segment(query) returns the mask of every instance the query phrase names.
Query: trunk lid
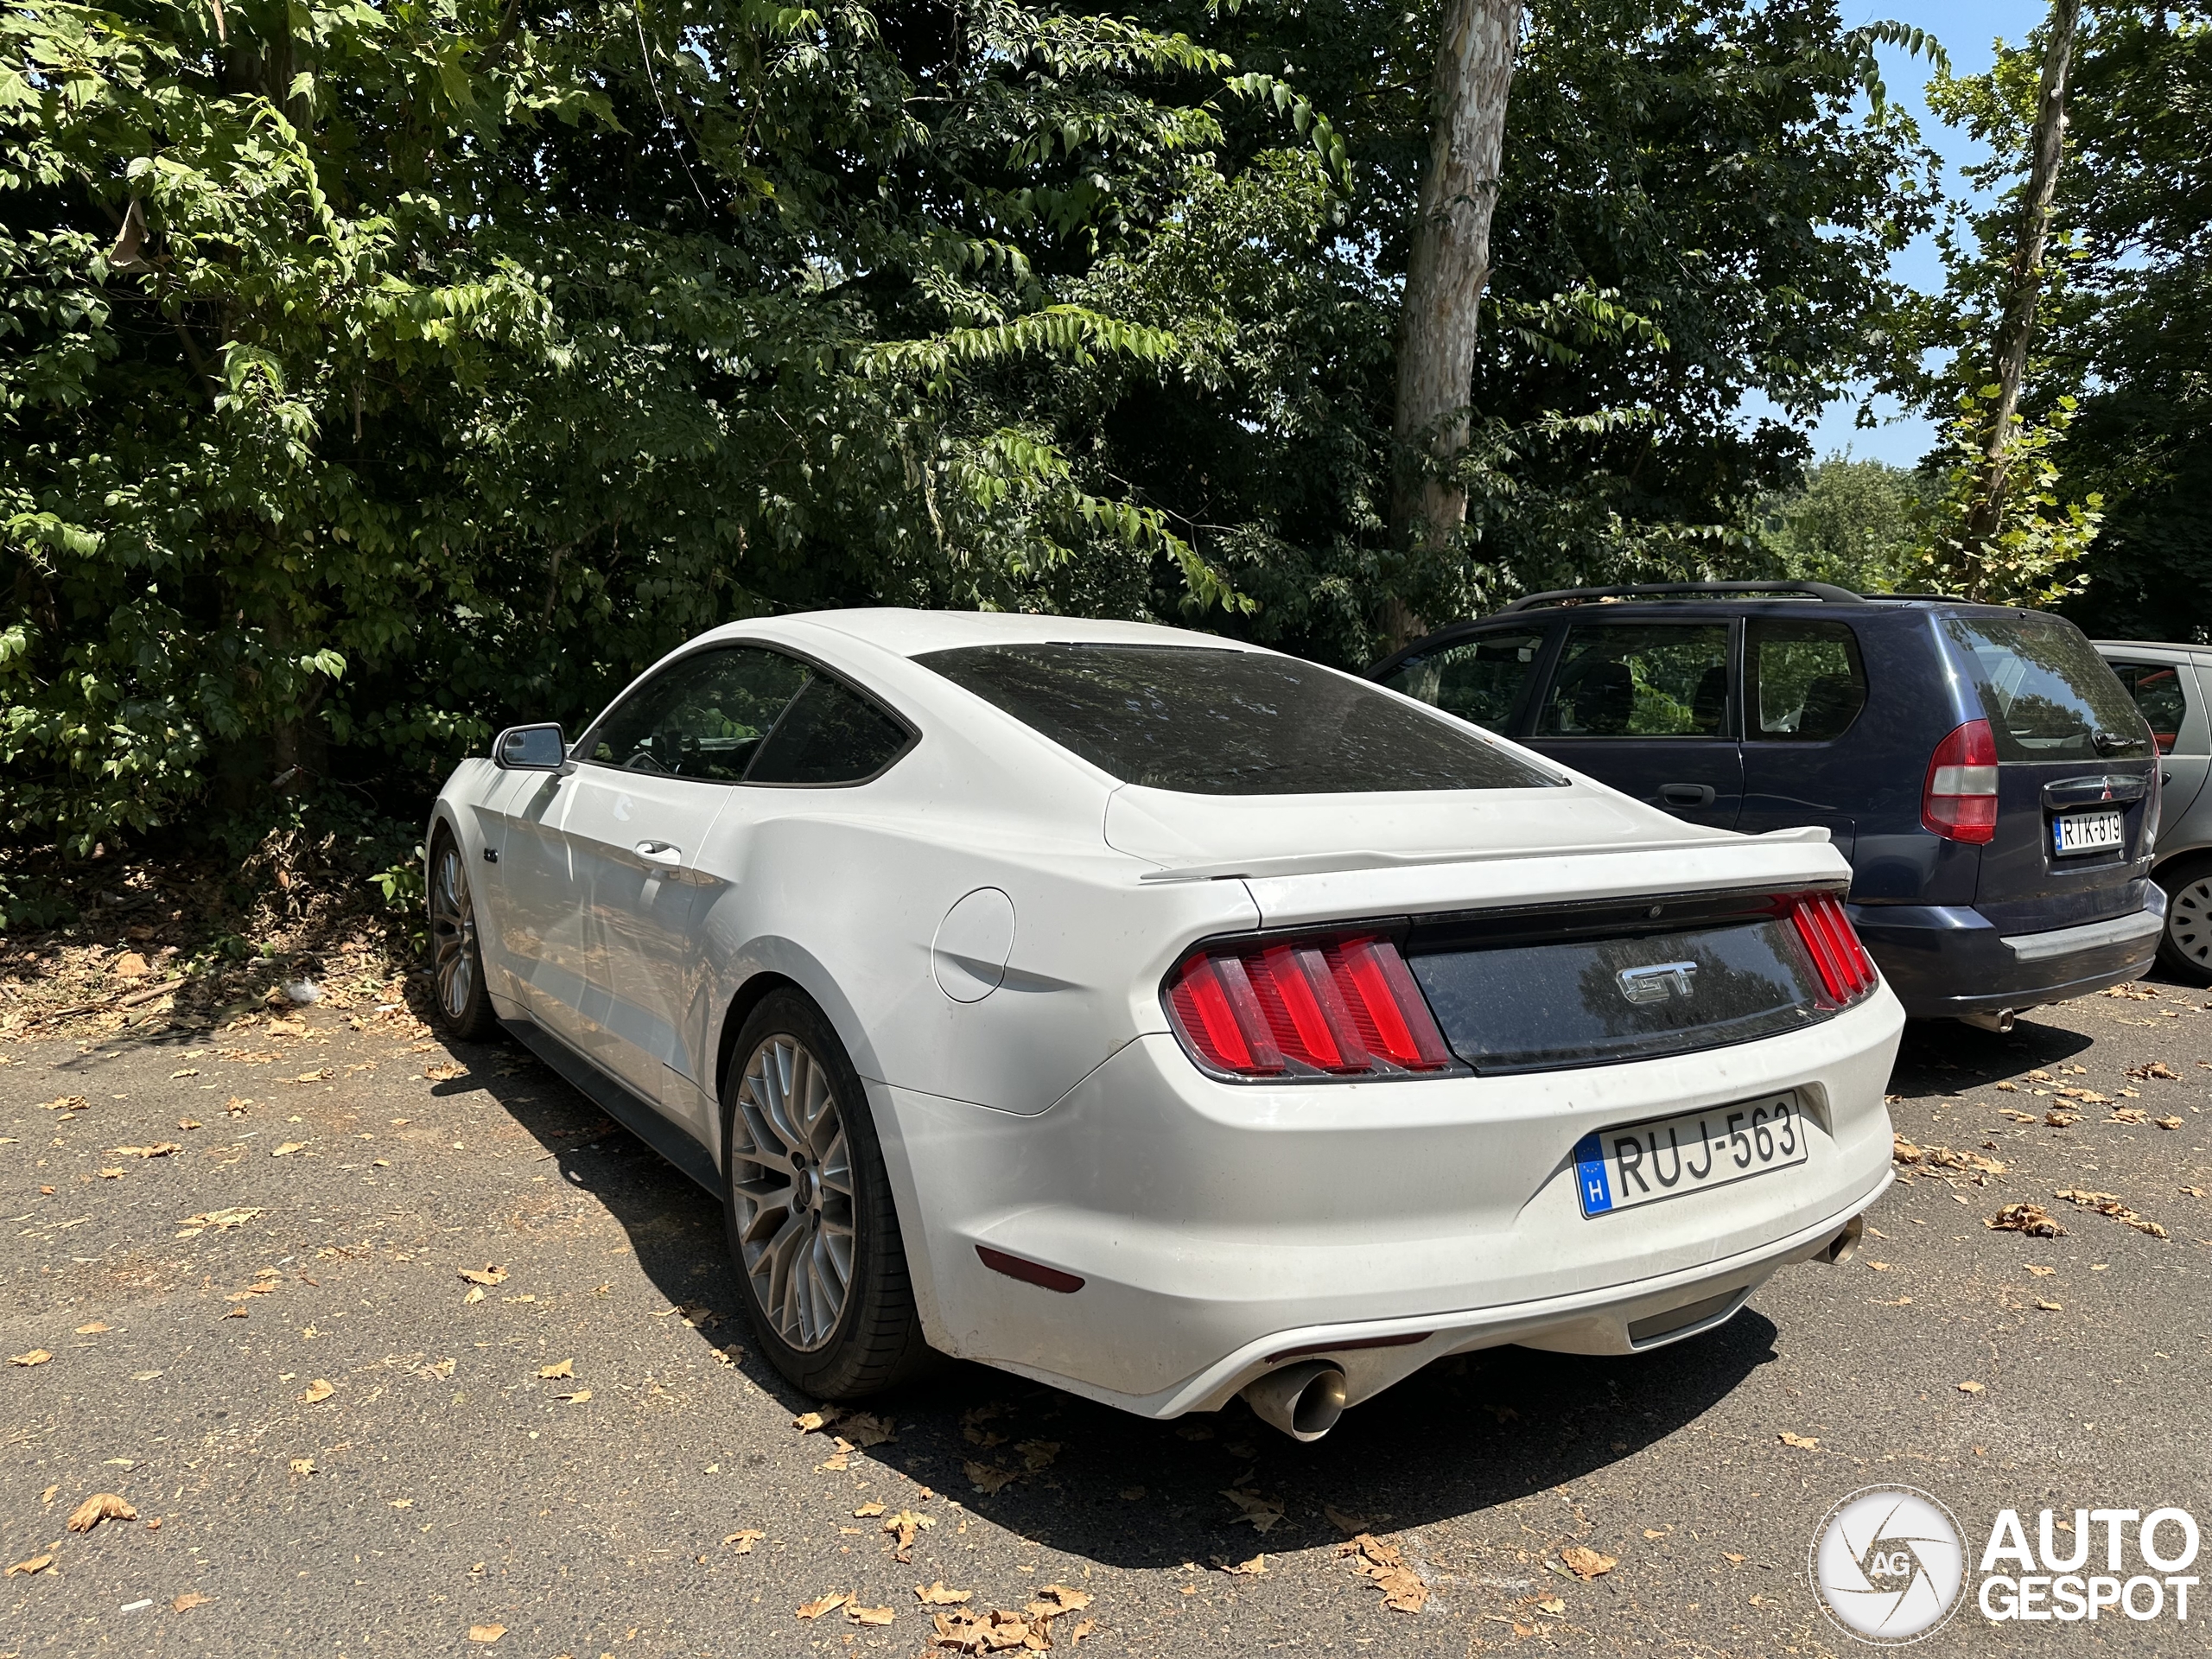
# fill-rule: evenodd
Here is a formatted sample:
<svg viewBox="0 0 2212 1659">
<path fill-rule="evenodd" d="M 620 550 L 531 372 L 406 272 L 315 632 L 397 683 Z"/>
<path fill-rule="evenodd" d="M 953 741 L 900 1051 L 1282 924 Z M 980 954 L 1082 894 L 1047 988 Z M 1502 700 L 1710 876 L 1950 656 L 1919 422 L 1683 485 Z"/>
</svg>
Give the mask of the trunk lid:
<svg viewBox="0 0 2212 1659">
<path fill-rule="evenodd" d="M 1999 759 L 1999 804 L 1994 838 L 1981 849 L 1974 906 L 2003 933 L 2044 931 L 2126 914 L 2141 906 L 2140 880 L 2147 869 L 2156 785 L 2154 746 L 2148 727 L 2126 690 L 2078 630 L 2061 619 L 2037 613 L 1991 608 L 1947 614 L 1940 623 L 1970 704 L 1990 725 Z M 2076 848 L 2096 838 L 2078 832 L 2117 817 L 2118 841 Z"/>
</svg>

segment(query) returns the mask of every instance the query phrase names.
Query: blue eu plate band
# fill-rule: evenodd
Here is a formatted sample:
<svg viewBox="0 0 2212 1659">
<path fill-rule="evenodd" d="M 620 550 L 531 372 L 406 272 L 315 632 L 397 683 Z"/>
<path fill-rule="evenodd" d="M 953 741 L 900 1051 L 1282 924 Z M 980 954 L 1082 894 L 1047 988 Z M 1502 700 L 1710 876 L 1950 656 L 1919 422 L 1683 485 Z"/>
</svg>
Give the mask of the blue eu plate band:
<svg viewBox="0 0 2212 1659">
<path fill-rule="evenodd" d="M 1613 1208 L 1608 1178 L 1599 1136 L 1594 1133 L 1583 1137 L 1575 1147 L 1578 1191 L 1581 1209 L 1586 1217 L 1605 1213 Z"/>
</svg>

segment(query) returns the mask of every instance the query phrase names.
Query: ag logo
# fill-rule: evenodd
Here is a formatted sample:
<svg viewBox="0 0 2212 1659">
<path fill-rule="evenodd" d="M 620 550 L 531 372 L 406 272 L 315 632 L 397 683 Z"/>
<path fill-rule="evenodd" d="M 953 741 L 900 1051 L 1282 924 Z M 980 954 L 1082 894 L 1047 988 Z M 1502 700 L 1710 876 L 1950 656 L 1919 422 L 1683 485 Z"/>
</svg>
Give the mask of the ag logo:
<svg viewBox="0 0 2212 1659">
<path fill-rule="evenodd" d="M 1948 1618 L 1959 1598 L 1964 1575 L 1964 1554 L 1956 1522 L 1939 1502 L 1925 1493 L 1910 1488 L 1866 1488 L 1846 1497 L 1831 1510 L 1815 1535 L 1810 1575 L 1827 1611 L 1845 1630 L 1860 1640 L 1880 1645 L 1903 1646 L 1931 1634 Z"/>
</svg>

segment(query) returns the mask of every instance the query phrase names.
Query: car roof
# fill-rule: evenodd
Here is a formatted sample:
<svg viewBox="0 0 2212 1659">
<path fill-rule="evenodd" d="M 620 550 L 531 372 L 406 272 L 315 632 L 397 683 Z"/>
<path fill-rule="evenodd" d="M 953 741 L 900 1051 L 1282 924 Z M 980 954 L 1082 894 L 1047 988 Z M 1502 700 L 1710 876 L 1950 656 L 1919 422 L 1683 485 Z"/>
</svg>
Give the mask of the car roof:
<svg viewBox="0 0 2212 1659">
<path fill-rule="evenodd" d="M 2183 642 L 2131 639 L 2094 639 L 2091 642 L 2100 652 L 2149 650 L 2180 652 L 2199 657 L 2212 655 L 2212 645 Z"/>
<path fill-rule="evenodd" d="M 1258 652 L 1265 649 L 1218 636 L 1153 624 L 1021 613 L 965 611 L 937 611 L 885 607 L 798 613 L 733 625 L 715 633 L 798 636 L 819 628 L 900 656 L 912 657 L 932 651 L 970 646 L 1051 643 L 1088 643 L 1166 645 Z"/>
</svg>

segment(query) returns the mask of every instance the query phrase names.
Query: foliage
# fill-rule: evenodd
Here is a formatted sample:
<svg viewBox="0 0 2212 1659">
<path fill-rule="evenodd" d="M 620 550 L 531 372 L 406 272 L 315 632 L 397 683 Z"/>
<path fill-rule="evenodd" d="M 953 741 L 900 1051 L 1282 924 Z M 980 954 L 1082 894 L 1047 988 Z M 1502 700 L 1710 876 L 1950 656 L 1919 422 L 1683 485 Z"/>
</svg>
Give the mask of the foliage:
<svg viewBox="0 0 2212 1659">
<path fill-rule="evenodd" d="M 1808 470 L 1801 488 L 1770 493 L 1762 499 L 1755 515 L 1759 548 L 1783 579 L 1825 581 L 1859 592 L 1878 593 L 1909 588 L 1922 577 L 1915 558 L 1917 518 L 1928 489 L 1923 475 L 1877 461 L 1856 460 L 1844 454 L 1830 456 Z"/>
<path fill-rule="evenodd" d="M 1688 573 L 1744 551 L 1743 509 L 1794 475 L 1803 444 L 1777 422 L 1739 430 L 1734 408 L 1751 391 L 1797 415 L 1894 354 L 1886 258 L 1927 219 L 1926 154 L 1901 112 L 1866 101 L 1874 35 L 1845 29 L 1831 0 L 1706 0 L 1537 10 L 1516 90 L 1468 477 L 1475 504 L 1465 547 L 1414 569 L 1382 531 L 1396 298 L 1424 130 L 1433 8 L 1153 0 L 1126 18 L 984 0 L 887 8 L 707 0 L 535 10 L 514 1 L 20 0 L 0 29 L 0 814 L 11 833 L 76 849 L 171 823 L 279 822 L 301 795 L 356 791 L 404 817 L 454 758 L 517 719 L 580 720 L 668 646 L 707 626 L 765 611 L 845 603 L 1006 607 L 1192 620 L 1348 662 L 1363 659 L 1389 596 L 1440 618 L 1527 586 L 1602 574 Z"/>
<path fill-rule="evenodd" d="M 2043 594 L 2101 633 L 2171 638 L 2212 635 L 2212 507 L 2196 484 L 2212 466 L 2212 157 L 2202 140 L 2212 98 L 2212 12 L 2200 3 L 2176 7 L 2104 3 L 2084 9 L 2071 77 L 2065 150 L 2055 211 L 2056 245 L 2040 308 L 2014 467 L 2030 469 L 1984 573 L 1955 544 L 1962 431 L 1955 424 L 1945 444 L 1955 458 L 1946 510 L 1930 522 L 1928 552 L 1932 579 L 2008 595 Z M 1948 292 L 1920 318 L 1916 342 L 1950 359 L 1950 368 L 1919 388 L 1928 404 L 1956 410 L 1983 394 L 1986 362 L 2041 65 L 2040 40 L 2000 48 L 1987 74 L 1930 80 L 1930 107 L 1992 148 L 1993 159 L 1969 176 L 1995 197 L 1991 207 L 1966 217 L 1947 244 Z"/>
<path fill-rule="evenodd" d="M 2082 501 L 2060 502 L 2059 469 L 2050 450 L 2063 438 L 2076 408 L 2074 399 L 2066 396 L 2039 422 L 2015 416 L 2007 445 L 2012 471 L 2009 493 L 1997 536 L 1982 541 L 1971 537 L 1965 529 L 1968 507 L 1980 493 L 1986 466 L 1985 443 L 1991 420 L 1984 406 L 1996 396 L 1996 387 L 1985 387 L 1979 395 L 1961 396 L 1945 441 L 1953 460 L 1942 474 L 1941 487 L 1922 507 L 1915 588 L 1983 602 L 2048 607 L 2080 589 L 2085 578 L 2072 571 L 2099 533 L 2104 499 L 2094 491 Z"/>
</svg>

